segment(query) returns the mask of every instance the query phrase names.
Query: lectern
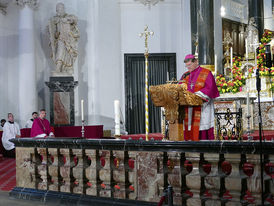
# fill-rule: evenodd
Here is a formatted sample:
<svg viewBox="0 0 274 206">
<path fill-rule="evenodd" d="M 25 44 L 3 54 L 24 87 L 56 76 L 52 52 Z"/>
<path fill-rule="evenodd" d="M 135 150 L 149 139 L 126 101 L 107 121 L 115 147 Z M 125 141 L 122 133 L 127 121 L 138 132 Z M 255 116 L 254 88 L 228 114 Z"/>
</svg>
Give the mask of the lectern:
<svg viewBox="0 0 274 206">
<path fill-rule="evenodd" d="M 167 84 L 152 86 L 151 85 L 149 89 L 152 101 L 155 106 L 164 107 L 166 112 L 166 118 L 169 122 L 169 140 L 174 141 L 184 141 L 184 129 L 183 125 L 184 113 L 184 106 L 198 106 L 202 105 L 203 101 L 200 97 L 188 91 L 187 90 L 187 85 L 184 83 L 181 84 Z"/>
</svg>

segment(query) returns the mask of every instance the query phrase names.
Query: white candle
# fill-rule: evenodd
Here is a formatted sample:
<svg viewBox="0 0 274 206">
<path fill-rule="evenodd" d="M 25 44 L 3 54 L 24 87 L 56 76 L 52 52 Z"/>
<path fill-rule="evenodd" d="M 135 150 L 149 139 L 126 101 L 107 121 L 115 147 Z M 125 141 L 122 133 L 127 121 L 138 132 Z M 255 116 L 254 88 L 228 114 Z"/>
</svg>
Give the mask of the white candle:
<svg viewBox="0 0 274 206">
<path fill-rule="evenodd" d="M 215 78 L 217 75 L 217 55 L 215 53 L 215 60 L 214 58 L 215 64 L 214 62 L 215 68 Z"/>
<path fill-rule="evenodd" d="M 249 92 L 247 92 L 247 116 L 251 115 L 250 114 L 250 103 Z"/>
<path fill-rule="evenodd" d="M 231 45 L 230 51 L 230 55 L 231 69 L 231 77 L 233 80 L 233 75 L 232 71 L 233 65 L 233 49 Z"/>
<path fill-rule="evenodd" d="M 248 46 L 247 39 L 245 39 L 245 43 L 246 55 L 246 61 L 248 61 Z"/>
<path fill-rule="evenodd" d="M 81 103 L 81 118 L 83 122 L 84 120 L 84 101 L 82 98 Z"/>
<path fill-rule="evenodd" d="M 234 48 L 230 47 L 230 56 L 231 66 L 231 70 L 233 66 L 233 49 Z"/>
<path fill-rule="evenodd" d="M 254 47 L 255 61 L 255 68 L 257 68 L 257 52 L 256 54 L 257 50 L 256 52 L 256 46 Z"/>
<path fill-rule="evenodd" d="M 115 100 L 114 103 L 114 108 L 115 124 L 115 135 L 118 136 L 120 135 L 120 105 L 119 100 Z"/>
</svg>

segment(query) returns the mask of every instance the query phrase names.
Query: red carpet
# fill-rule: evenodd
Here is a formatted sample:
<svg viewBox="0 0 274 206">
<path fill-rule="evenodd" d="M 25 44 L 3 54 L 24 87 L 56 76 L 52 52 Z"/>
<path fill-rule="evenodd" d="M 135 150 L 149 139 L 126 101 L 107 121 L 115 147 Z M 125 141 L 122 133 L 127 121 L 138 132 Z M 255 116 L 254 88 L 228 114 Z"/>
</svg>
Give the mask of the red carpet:
<svg viewBox="0 0 274 206">
<path fill-rule="evenodd" d="M 0 190 L 3 191 L 9 191 L 13 189 L 16 185 L 16 164 L 15 159 L 11 158 L 2 158 L 4 159 L 0 160 Z"/>
</svg>

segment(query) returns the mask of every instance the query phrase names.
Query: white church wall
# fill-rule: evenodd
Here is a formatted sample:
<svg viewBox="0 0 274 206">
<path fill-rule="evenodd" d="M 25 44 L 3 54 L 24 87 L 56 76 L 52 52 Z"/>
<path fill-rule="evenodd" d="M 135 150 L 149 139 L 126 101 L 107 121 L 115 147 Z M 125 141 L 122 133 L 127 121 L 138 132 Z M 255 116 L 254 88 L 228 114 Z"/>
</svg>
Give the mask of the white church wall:
<svg viewBox="0 0 274 206">
<path fill-rule="evenodd" d="M 10 5 L 7 9 L 7 14 L 5 15 L 0 14 L 0 59 L 1 64 L 0 65 L 0 95 L 1 99 L 0 108 L 0 118 L 7 119 L 7 113 L 11 112 L 15 115 L 15 120 L 18 121 L 19 110 L 18 103 L 18 11 L 15 5 Z"/>
<path fill-rule="evenodd" d="M 85 118 L 88 124 L 104 124 L 105 129 L 113 128 L 114 124 L 114 114 L 113 103 L 115 99 L 120 100 L 122 109 L 124 116 L 124 70 L 123 59 L 124 53 L 143 53 L 144 49 L 144 40 L 139 38 L 138 34 L 143 31 L 145 23 L 156 33 L 154 37 L 149 40 L 150 52 L 155 53 L 177 53 L 177 76 L 180 77 L 185 70 L 183 67 L 183 56 L 191 51 L 190 36 L 190 21 L 189 0 L 173 0 L 161 2 L 150 10 L 143 5 L 132 0 L 120 1 L 98 0 L 91 1 L 85 0 L 76 1 L 70 0 L 63 1 L 67 13 L 76 15 L 79 20 L 78 26 L 81 34 L 79 42 L 79 54 L 75 64 L 75 79 L 80 83 L 75 90 L 75 112 L 76 124 L 80 126 L 80 100 L 84 99 Z M 49 18 L 55 14 L 55 4 L 60 1 L 53 0 L 41 2 L 36 20 L 37 29 L 40 34 L 37 39 L 38 46 L 37 59 L 37 75 L 39 99 L 39 105 L 49 110 L 49 89 L 45 87 L 44 82 L 49 80 L 50 70 L 54 67 L 49 55 L 48 38 L 45 29 Z"/>
<path fill-rule="evenodd" d="M 85 120 L 87 120 L 86 124 L 104 124 L 106 129 L 113 125 L 113 101 L 122 97 L 121 87 L 122 83 L 121 78 L 120 39 L 120 13 L 118 1 L 100 0 L 96 0 L 92 1 L 88 0 L 65 0 L 61 1 L 53 0 L 48 1 L 41 1 L 39 9 L 36 13 L 36 30 L 38 31 L 37 40 L 37 78 L 39 98 L 39 108 L 44 107 L 49 111 L 49 90 L 45 85 L 44 81 L 49 81 L 50 71 L 55 68 L 50 57 L 50 49 L 48 45 L 48 35 L 46 31 L 46 27 L 48 23 L 49 18 L 56 14 L 55 7 L 58 2 L 63 2 L 65 5 L 66 13 L 78 16 L 78 27 L 80 31 L 80 37 L 78 47 L 78 57 L 75 62 L 74 73 L 75 80 L 79 83 L 75 90 L 75 119 L 76 125 L 80 125 L 81 121 L 80 112 L 81 110 L 79 102 L 84 99 Z"/>
<path fill-rule="evenodd" d="M 114 108 L 113 103 L 116 98 L 121 101 L 123 80 L 120 55 L 121 48 L 120 33 L 120 9 L 118 1 L 99 0 L 90 3 L 89 19 L 91 20 L 88 24 L 88 43 L 86 51 L 90 53 L 87 57 L 88 71 L 88 78 L 87 82 L 88 88 L 88 124 L 104 124 L 104 129 L 110 129 L 114 127 Z"/>
<path fill-rule="evenodd" d="M 185 55 L 191 53 L 191 38 L 190 15 L 190 4 L 189 0 L 171 0 L 161 1 L 155 5 L 152 5 L 150 9 L 139 2 L 132 0 L 120 0 L 121 8 L 121 48 L 122 70 L 122 74 L 124 78 L 124 53 L 144 53 L 144 38 L 140 38 L 139 34 L 144 31 L 145 25 L 148 25 L 150 31 L 154 31 L 154 35 L 148 39 L 149 53 L 176 53 L 177 78 L 181 77 L 182 73 L 186 71 L 184 67 L 183 60 Z M 125 96 L 123 93 L 123 111 L 125 110 L 124 106 Z M 123 84 L 123 92 L 124 90 L 124 82 Z"/>
<path fill-rule="evenodd" d="M 189 0 L 173 0 L 161 2 L 149 10 L 141 4 L 132 0 L 121 1 L 99 0 L 48 0 L 46 1 L 40 1 L 39 9 L 34 12 L 35 38 L 36 72 L 38 99 L 38 108 L 47 108 L 49 119 L 50 99 L 49 90 L 45 84 L 45 81 L 49 81 L 50 73 L 54 68 L 53 62 L 50 58 L 50 52 L 48 35 L 46 29 L 49 18 L 56 14 L 55 7 L 58 2 L 64 2 L 67 14 L 75 14 L 78 18 L 78 26 L 80 31 L 79 48 L 79 54 L 75 64 L 75 72 L 74 77 L 79 83 L 75 90 L 75 115 L 76 125 L 80 125 L 80 106 L 79 102 L 84 99 L 85 114 L 86 124 L 103 124 L 105 129 L 109 129 L 114 127 L 114 112 L 113 103 L 115 99 L 120 100 L 122 109 L 124 113 L 124 70 L 123 59 L 124 53 L 144 53 L 144 40 L 139 38 L 138 34 L 143 31 L 145 23 L 155 32 L 155 36 L 149 40 L 150 52 L 155 53 L 167 53 L 172 52 L 177 54 L 177 76 L 180 77 L 185 70 L 183 67 L 183 56 L 191 51 L 190 30 L 190 21 Z M 18 9 L 15 5 L 10 5 L 7 11 L 11 10 L 7 17 L 2 16 L 5 20 L 1 19 L 0 36 L 2 36 L 0 43 L 7 46 L 1 48 L 0 58 L 3 63 L 0 67 L 2 75 L 0 75 L 1 93 L 5 100 L 5 104 L 0 104 L 0 116 L 6 115 L 7 111 L 18 113 L 18 105 L 16 104 L 18 97 L 18 87 L 15 83 L 19 80 L 16 75 L 18 66 L 18 27 Z"/>
</svg>

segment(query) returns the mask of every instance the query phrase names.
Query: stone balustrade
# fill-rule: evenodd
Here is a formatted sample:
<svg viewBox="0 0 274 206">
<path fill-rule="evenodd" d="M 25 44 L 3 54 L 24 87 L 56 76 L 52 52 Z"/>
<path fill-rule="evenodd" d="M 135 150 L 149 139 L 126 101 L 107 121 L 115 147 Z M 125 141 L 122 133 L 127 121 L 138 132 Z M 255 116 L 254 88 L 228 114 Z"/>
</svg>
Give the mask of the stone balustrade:
<svg viewBox="0 0 274 206">
<path fill-rule="evenodd" d="M 140 201 L 144 204 L 156 205 L 160 200 L 164 190 L 170 184 L 173 188 L 173 201 L 175 205 L 220 205 L 232 206 L 236 205 L 261 204 L 260 159 L 260 143 L 253 141 L 214 141 L 186 142 L 130 140 L 84 139 L 63 139 L 59 138 L 43 139 L 18 138 L 12 140 L 16 146 L 16 175 L 17 185 L 10 195 L 22 198 L 22 188 L 31 188 L 38 191 L 53 191 L 77 195 L 83 195 L 109 199 L 111 203 L 115 199 Z M 274 188 L 273 182 L 274 172 L 274 142 L 263 142 L 264 184 L 265 203 L 269 205 L 273 204 Z"/>
</svg>

